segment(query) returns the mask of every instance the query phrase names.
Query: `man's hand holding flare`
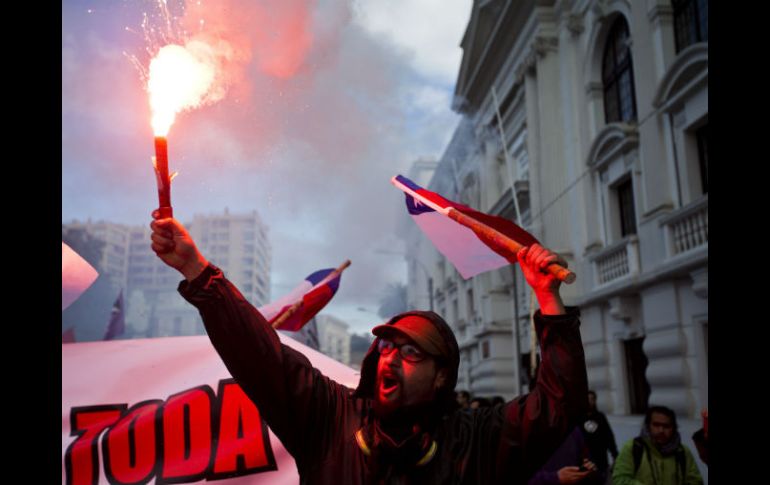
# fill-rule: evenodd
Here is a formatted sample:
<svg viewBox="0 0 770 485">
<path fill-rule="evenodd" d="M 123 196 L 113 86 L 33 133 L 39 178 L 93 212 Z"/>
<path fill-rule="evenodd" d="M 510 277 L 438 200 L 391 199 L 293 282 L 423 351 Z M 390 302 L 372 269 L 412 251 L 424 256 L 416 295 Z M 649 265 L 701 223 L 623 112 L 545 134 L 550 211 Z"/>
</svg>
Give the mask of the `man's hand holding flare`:
<svg viewBox="0 0 770 485">
<path fill-rule="evenodd" d="M 189 281 L 193 281 L 207 266 L 208 262 L 199 251 L 190 235 L 181 223 L 173 218 L 167 218 L 161 219 L 159 211 L 155 210 L 152 214 L 154 220 L 150 225 L 152 231 L 151 238 L 152 242 L 151 248 L 161 260 L 169 266 L 177 270 Z"/>
</svg>

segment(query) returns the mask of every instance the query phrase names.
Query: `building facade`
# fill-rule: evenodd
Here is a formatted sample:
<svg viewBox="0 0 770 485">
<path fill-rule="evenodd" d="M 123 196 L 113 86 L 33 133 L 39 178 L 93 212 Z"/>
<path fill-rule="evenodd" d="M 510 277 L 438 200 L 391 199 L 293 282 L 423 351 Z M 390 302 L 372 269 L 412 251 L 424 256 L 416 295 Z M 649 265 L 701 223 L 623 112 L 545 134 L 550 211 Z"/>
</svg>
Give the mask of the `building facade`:
<svg viewBox="0 0 770 485">
<path fill-rule="evenodd" d="M 480 210 L 518 221 L 548 247 L 562 254 L 579 277 L 574 284 L 561 286 L 566 303 L 580 305 L 589 384 L 598 394 L 600 407 L 612 414 L 640 414 L 650 403 L 669 406 L 685 417 L 695 417 L 708 402 L 708 7 L 706 1 L 618 0 L 534 1 L 490 0 L 476 1 L 462 43 L 464 52 L 452 108 L 464 115 L 428 187 Z M 406 246 L 430 271 L 436 308 L 454 327 L 463 350 L 459 387 L 480 395 L 501 394 L 507 397 L 527 391 L 527 377 L 532 348 L 529 322 L 532 300 L 519 269 L 503 268 L 463 281 L 452 266 L 423 242 Z M 421 272 L 409 266 L 410 279 Z"/>
<path fill-rule="evenodd" d="M 268 230 L 256 211 L 244 214 L 231 214 L 226 208 L 224 214 L 212 215 L 195 215 L 189 227 L 190 233 L 207 259 L 222 269 L 230 281 L 234 283 L 250 303 L 257 307 L 269 303 L 270 297 L 271 247 L 268 240 Z"/>
</svg>

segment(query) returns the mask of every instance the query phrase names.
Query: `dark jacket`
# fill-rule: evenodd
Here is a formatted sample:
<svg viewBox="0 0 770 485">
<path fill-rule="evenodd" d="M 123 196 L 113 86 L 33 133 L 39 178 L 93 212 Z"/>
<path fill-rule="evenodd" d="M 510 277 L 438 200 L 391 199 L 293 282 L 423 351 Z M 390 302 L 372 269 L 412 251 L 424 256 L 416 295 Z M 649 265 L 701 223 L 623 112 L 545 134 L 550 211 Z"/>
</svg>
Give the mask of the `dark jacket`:
<svg viewBox="0 0 770 485">
<path fill-rule="evenodd" d="M 618 455 L 618 451 L 613 432 L 605 415 L 598 411 L 587 413 L 581 425 L 585 439 L 591 454 L 592 460 L 600 470 L 606 470 L 609 465 L 607 455 L 608 450 L 615 460 Z"/>
<path fill-rule="evenodd" d="M 268 425 L 295 459 L 302 484 L 357 484 L 380 483 L 407 484 L 466 484 L 522 483 L 543 464 L 586 410 L 587 379 L 577 309 L 569 307 L 567 315 L 544 316 L 537 312 L 535 321 L 543 356 L 541 377 L 534 391 L 504 404 L 470 413 L 455 411 L 442 415 L 431 435 L 437 444 L 436 456 L 423 466 L 391 467 L 382 463 L 382 455 L 375 453 L 367 457 L 356 440 L 356 431 L 371 426 L 371 401 L 363 390 L 372 379 L 366 363 L 375 359 L 369 355 L 362 366 L 361 384 L 358 393 L 323 376 L 304 355 L 280 343 L 277 333 L 215 266 L 209 265 L 195 281 L 180 283 L 179 290 L 183 297 L 198 308 L 211 341 L 231 374 L 257 406 Z"/>
<path fill-rule="evenodd" d="M 568 436 L 540 470 L 529 480 L 528 485 L 558 485 L 561 483 L 558 477 L 558 471 L 564 467 L 573 466 L 581 467 L 584 459 L 591 459 L 590 452 L 585 441 L 584 434 L 577 426 Z M 579 483 L 583 485 L 602 485 L 606 482 L 604 474 L 598 472 L 589 475 Z"/>
</svg>

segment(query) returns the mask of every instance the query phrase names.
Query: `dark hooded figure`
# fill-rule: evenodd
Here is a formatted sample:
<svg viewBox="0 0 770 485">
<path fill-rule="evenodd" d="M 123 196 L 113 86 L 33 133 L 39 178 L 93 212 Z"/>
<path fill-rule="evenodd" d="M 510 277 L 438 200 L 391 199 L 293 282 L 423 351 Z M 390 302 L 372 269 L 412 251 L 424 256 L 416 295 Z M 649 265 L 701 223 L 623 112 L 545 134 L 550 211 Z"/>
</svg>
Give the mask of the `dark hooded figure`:
<svg viewBox="0 0 770 485">
<path fill-rule="evenodd" d="M 545 462 L 586 410 L 586 372 L 576 307 L 564 307 L 559 294 L 559 281 L 542 269 L 556 261 L 566 264 L 553 253 L 535 244 L 517 254 L 525 276 L 540 304 L 535 320 L 542 355 L 540 376 L 535 390 L 510 402 L 472 411 L 458 410 L 454 396 L 459 364 L 459 346 L 449 325 L 435 312 L 419 311 L 405 312 L 372 329 L 376 338 L 362 363 L 360 383 L 354 391 L 322 375 L 305 356 L 281 343 L 276 332 L 253 306 L 248 303 L 217 267 L 211 264 L 200 254 L 185 228 L 173 218 L 153 221 L 152 248 L 161 259 L 186 277 L 178 289 L 184 298 L 198 308 L 210 339 L 229 370 L 295 461 L 302 484 L 521 484 Z M 248 474 L 245 464 L 239 471 Z"/>
</svg>

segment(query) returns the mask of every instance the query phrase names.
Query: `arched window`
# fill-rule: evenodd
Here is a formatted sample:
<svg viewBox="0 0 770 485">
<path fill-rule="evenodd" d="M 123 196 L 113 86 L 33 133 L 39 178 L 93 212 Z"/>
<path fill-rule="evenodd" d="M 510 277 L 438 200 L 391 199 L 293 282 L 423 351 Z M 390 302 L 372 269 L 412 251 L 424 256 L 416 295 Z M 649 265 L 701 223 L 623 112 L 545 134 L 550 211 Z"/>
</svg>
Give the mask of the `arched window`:
<svg viewBox="0 0 770 485">
<path fill-rule="evenodd" d="M 631 52 L 629 46 L 629 29 L 626 20 L 621 16 L 615 21 L 610 30 L 603 57 L 602 74 L 604 94 L 605 122 L 609 123 L 621 121 L 625 122 L 636 120 L 637 115 L 636 111 Z"/>
<path fill-rule="evenodd" d="M 672 5 L 674 13 L 676 49 L 677 53 L 689 46 L 697 42 L 708 41 L 708 0 L 672 0 Z"/>
</svg>

